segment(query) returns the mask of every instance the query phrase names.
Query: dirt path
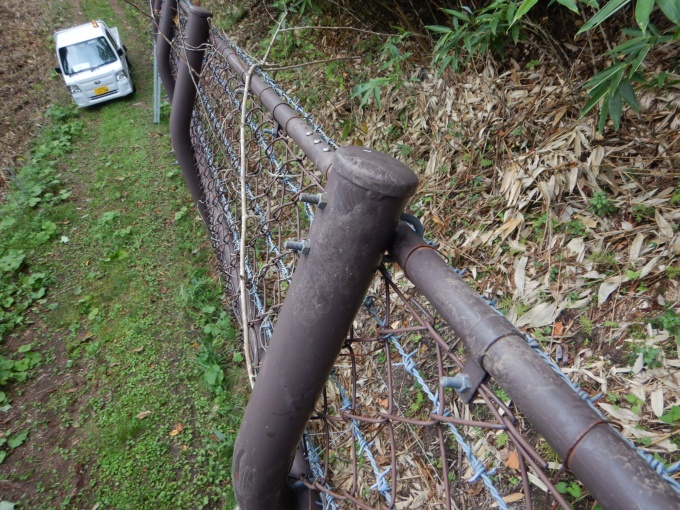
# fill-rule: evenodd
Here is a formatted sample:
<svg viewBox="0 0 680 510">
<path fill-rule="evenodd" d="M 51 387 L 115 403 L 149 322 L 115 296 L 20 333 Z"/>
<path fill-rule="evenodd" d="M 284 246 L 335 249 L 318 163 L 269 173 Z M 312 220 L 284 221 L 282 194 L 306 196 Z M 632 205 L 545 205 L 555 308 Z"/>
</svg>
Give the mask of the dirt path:
<svg viewBox="0 0 680 510">
<path fill-rule="evenodd" d="M 54 99 L 55 92 L 49 72 L 53 68 L 55 57 L 46 42 L 52 30 L 53 21 L 47 9 L 36 9 L 36 4 L 30 0 L 18 0 L 10 3 L 3 3 L 0 11 L 0 87 L 0 169 L 14 166 L 26 150 L 29 142 L 35 135 L 40 123 L 42 113 Z"/>
<path fill-rule="evenodd" d="M 89 418 L 84 410 L 97 390 L 97 385 L 87 385 L 88 363 L 82 359 L 69 359 L 70 346 L 87 343 L 90 335 L 84 331 L 75 333 L 46 324 L 39 313 L 31 315 L 28 328 L 8 335 L 3 344 L 3 353 L 11 355 L 24 345 L 39 346 L 44 362 L 32 369 L 28 380 L 12 389 L 12 406 L 4 413 L 0 413 L 0 437 L 9 437 L 21 430 L 30 430 L 27 445 L 12 450 L 10 455 L 0 464 L 0 501 L 19 502 L 30 505 L 22 508 L 39 508 L 47 501 L 55 507 L 67 507 L 89 483 L 90 467 L 83 462 L 83 457 L 72 454 L 87 434 L 85 426 Z M 0 50 L 4 58 L 0 63 L 0 128 L 3 132 L 0 142 L 0 177 L 3 169 L 21 163 L 29 146 L 35 139 L 44 120 L 44 112 L 52 104 L 69 104 L 70 99 L 60 78 L 48 75 L 56 63 L 53 48 L 47 43 L 52 32 L 61 28 L 88 21 L 78 0 L 57 4 L 45 9 L 36 9 L 33 2 L 21 0 L 0 8 Z M 87 193 L 78 177 L 66 174 L 65 184 L 72 187 L 74 201 L 80 201 L 79 208 L 86 208 Z M 110 4 L 119 19 L 125 19 L 125 14 L 115 0 Z M 62 171 L 69 170 L 68 163 L 63 162 Z M 19 169 L 12 169 L 7 174 L 15 175 Z M 0 194 L 4 181 L 0 178 Z"/>
</svg>

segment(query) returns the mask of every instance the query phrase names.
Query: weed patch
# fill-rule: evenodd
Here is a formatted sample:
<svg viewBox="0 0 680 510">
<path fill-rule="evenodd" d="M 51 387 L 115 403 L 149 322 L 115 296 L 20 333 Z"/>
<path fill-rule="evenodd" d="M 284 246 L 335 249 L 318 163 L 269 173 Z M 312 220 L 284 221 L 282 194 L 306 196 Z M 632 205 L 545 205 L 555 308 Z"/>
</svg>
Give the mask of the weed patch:
<svg viewBox="0 0 680 510">
<path fill-rule="evenodd" d="M 155 126 L 151 123 L 151 78 L 147 47 L 133 37 L 127 37 L 139 91 L 134 97 L 79 111 L 67 106 L 55 106 L 47 112 L 49 123 L 0 208 L 0 329 L 3 345 L 0 354 L 0 412 L 8 412 L 12 430 L 0 429 L 0 461 L 14 488 L 2 497 L 26 508 L 195 508 L 235 506 L 231 486 L 231 453 L 245 402 L 246 385 L 230 317 L 223 310 L 221 285 L 210 271 L 211 249 L 182 180 L 173 168 L 167 125 Z M 147 34 L 147 22 L 121 3 L 90 0 L 81 7 L 88 18 L 104 17 L 117 27 L 135 26 L 134 33 Z"/>
</svg>

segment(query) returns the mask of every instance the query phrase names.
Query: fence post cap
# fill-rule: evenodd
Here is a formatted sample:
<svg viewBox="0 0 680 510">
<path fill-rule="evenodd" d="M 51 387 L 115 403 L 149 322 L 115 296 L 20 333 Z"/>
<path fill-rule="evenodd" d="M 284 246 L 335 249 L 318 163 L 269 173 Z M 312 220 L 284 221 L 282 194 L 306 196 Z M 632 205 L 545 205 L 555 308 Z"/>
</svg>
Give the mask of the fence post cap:
<svg viewBox="0 0 680 510">
<path fill-rule="evenodd" d="M 189 13 L 193 15 L 200 16 L 205 18 L 209 18 L 213 17 L 213 13 L 199 6 L 193 5 L 193 4 L 188 7 L 188 9 Z"/>
<path fill-rule="evenodd" d="M 340 147 L 334 154 L 331 172 L 335 172 L 349 181 L 369 191 L 375 192 L 385 196 L 400 198 L 408 197 L 414 194 L 418 185 L 418 177 L 410 168 L 391 156 L 375 150 L 358 146 Z"/>
</svg>

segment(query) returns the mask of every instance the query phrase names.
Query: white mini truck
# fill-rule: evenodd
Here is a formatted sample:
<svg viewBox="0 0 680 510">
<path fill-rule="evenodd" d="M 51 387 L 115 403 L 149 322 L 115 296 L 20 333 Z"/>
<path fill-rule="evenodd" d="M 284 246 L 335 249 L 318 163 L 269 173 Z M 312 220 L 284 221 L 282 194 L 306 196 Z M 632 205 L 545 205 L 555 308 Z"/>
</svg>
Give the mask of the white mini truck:
<svg viewBox="0 0 680 510">
<path fill-rule="evenodd" d="M 134 90 L 130 74 L 126 50 L 120 39 L 117 27 L 109 28 L 101 19 L 89 23 L 58 31 L 54 35 L 59 66 L 54 69 L 63 76 L 65 82 L 78 106 L 84 107 L 131 94 Z"/>
</svg>

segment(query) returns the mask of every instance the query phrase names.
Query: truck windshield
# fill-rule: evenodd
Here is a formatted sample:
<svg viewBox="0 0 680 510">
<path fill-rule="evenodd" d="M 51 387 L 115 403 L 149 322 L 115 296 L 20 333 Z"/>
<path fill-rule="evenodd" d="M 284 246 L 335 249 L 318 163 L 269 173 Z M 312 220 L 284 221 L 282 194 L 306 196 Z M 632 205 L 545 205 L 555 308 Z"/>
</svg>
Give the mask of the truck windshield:
<svg viewBox="0 0 680 510">
<path fill-rule="evenodd" d="M 94 39 L 59 48 L 59 57 L 63 70 L 66 75 L 72 75 L 81 72 L 94 69 L 113 62 L 117 60 L 116 54 L 103 36 Z"/>
</svg>

